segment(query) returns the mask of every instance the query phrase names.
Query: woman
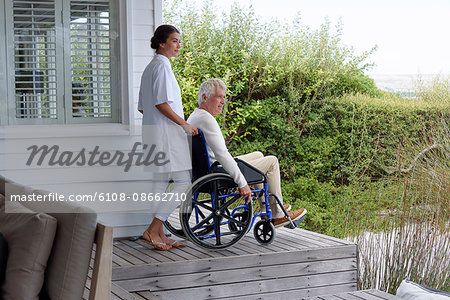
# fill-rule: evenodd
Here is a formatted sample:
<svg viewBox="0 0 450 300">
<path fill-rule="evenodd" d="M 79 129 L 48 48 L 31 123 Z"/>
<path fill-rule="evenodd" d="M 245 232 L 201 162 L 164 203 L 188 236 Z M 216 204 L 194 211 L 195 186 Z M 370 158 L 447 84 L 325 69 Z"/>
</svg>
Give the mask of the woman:
<svg viewBox="0 0 450 300">
<path fill-rule="evenodd" d="M 172 25 L 161 25 L 156 30 L 151 40 L 151 47 L 156 50 L 155 56 L 145 69 L 141 79 L 138 108 L 143 115 L 143 144 L 156 146 L 157 151 L 165 154 L 167 164 L 149 166 L 152 173 L 152 187 L 150 192 L 163 197 L 170 180 L 174 182 L 174 187 L 171 192 L 175 195 L 169 202 L 159 202 L 156 211 L 156 216 L 143 235 L 144 240 L 158 250 L 169 250 L 173 247 L 184 247 L 185 244 L 171 240 L 163 233 L 163 223 L 179 203 L 174 200 L 181 198 L 181 193 L 185 192 L 191 181 L 190 171 L 191 165 L 186 134 L 198 134 L 197 128 L 187 123 L 184 119 L 180 89 L 171 68 L 169 59 L 178 56 L 180 48 L 180 32 Z"/>
</svg>

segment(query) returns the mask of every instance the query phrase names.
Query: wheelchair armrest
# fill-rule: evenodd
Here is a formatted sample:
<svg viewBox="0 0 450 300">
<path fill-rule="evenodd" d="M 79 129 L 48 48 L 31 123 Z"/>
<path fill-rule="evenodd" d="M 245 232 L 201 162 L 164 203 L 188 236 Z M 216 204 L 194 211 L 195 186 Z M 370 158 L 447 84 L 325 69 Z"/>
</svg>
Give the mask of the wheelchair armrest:
<svg viewBox="0 0 450 300">
<path fill-rule="evenodd" d="M 243 174 L 248 184 L 251 185 L 256 184 L 263 183 L 267 182 L 267 179 L 264 173 L 259 170 L 248 163 L 238 158 L 234 158 L 237 163 L 240 170 Z M 223 173 L 228 174 L 228 173 L 217 160 L 216 162 L 215 162 L 211 165 L 210 169 L 210 173 Z"/>
</svg>

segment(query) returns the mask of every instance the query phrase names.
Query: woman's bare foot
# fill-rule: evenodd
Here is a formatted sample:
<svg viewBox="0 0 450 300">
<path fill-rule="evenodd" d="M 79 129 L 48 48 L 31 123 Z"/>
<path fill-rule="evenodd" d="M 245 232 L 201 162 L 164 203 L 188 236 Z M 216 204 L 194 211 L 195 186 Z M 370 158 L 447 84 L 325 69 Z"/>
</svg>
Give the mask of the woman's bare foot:
<svg viewBox="0 0 450 300">
<path fill-rule="evenodd" d="M 142 236 L 145 242 L 153 247 L 158 250 L 166 251 L 171 249 L 172 245 L 168 244 L 162 239 L 161 238 L 159 232 L 162 231 L 162 223 L 159 219 L 155 218 L 152 222 L 148 229 L 144 232 Z"/>
<path fill-rule="evenodd" d="M 150 245 L 154 247 L 156 250 L 160 250 L 165 251 L 169 250 L 173 247 L 172 246 L 167 244 L 162 240 L 160 238 L 158 234 L 153 234 L 146 230 L 143 234 L 142 236 L 145 242 Z"/>
<path fill-rule="evenodd" d="M 161 231 L 159 232 L 159 236 L 163 242 L 175 248 L 179 248 L 186 247 L 186 244 L 183 243 L 178 241 L 175 241 L 167 237 L 164 233 L 164 232 L 161 227 Z"/>
</svg>

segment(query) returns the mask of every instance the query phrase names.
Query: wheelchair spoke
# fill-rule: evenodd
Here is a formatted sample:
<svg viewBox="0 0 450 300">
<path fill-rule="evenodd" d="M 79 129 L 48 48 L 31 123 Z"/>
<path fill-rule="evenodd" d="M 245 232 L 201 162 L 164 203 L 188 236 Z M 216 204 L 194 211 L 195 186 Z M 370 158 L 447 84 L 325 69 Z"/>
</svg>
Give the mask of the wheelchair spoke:
<svg viewBox="0 0 450 300">
<path fill-rule="evenodd" d="M 213 212 L 213 208 L 210 206 L 204 204 L 204 202 L 210 202 L 209 198 L 207 201 L 203 201 L 201 202 L 198 200 L 192 200 L 192 203 L 198 206 L 208 210 L 212 212 Z"/>
<path fill-rule="evenodd" d="M 204 213 L 200 210 L 198 210 L 198 214 L 203 218 L 205 218 L 206 217 Z"/>
<path fill-rule="evenodd" d="M 239 193 L 238 195 L 235 196 L 221 205 L 219 209 L 221 211 L 225 210 L 227 208 L 232 204 L 236 202 L 235 201 L 241 197 Z"/>
<path fill-rule="evenodd" d="M 230 216 L 226 215 L 222 215 L 222 217 L 227 218 L 225 219 L 231 220 L 229 221 L 239 226 L 244 226 L 245 224 L 245 222 L 239 221 Z"/>
<path fill-rule="evenodd" d="M 209 216 L 204 219 L 194 226 L 192 227 L 192 231 L 194 232 L 214 217 L 214 214 L 210 214 Z M 207 224 L 210 225 L 212 224 Z"/>
<path fill-rule="evenodd" d="M 214 219 L 215 219 L 214 224 L 214 228 L 216 240 L 216 245 L 221 245 L 221 237 L 220 222 L 220 218 L 217 216 L 215 216 Z"/>
</svg>

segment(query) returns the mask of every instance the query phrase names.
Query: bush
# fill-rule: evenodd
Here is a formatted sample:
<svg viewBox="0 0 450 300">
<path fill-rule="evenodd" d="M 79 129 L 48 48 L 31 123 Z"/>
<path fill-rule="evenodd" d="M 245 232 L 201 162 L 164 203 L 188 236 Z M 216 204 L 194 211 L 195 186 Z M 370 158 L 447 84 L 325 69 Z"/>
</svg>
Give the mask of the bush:
<svg viewBox="0 0 450 300">
<path fill-rule="evenodd" d="M 339 24 L 334 32 L 330 27 L 330 23 L 326 22 L 317 30 L 310 29 L 298 21 L 293 25 L 283 25 L 276 22 L 264 23 L 259 20 L 252 8 L 244 9 L 235 4 L 229 13 L 220 18 L 216 15 L 211 1 L 205 1 L 202 9 L 199 13 L 191 1 L 173 1 L 171 5 L 165 5 L 165 22 L 175 25 L 182 31 L 182 47 L 179 58 L 173 60 L 172 65 L 181 89 L 186 114 L 190 114 L 196 105 L 199 86 L 205 79 L 219 77 L 228 85 L 228 106 L 220 120 L 227 141 L 238 140 L 259 129 L 251 124 L 260 108 L 258 101 L 280 96 L 280 104 L 289 114 L 290 119 L 296 123 L 302 122 L 311 100 L 355 92 L 374 94 L 379 93 L 372 80 L 363 73 L 372 64 L 365 62 L 374 49 L 359 55 L 355 55 L 353 49 L 342 44 L 341 40 L 342 28 Z"/>
</svg>

